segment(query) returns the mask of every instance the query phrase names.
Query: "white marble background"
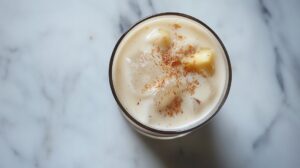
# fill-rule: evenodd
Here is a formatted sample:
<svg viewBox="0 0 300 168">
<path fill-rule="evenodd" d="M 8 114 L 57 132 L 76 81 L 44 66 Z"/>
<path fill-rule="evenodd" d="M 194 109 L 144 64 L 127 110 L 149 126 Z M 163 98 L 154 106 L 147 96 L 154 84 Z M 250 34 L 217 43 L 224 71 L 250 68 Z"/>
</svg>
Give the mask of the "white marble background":
<svg viewBox="0 0 300 168">
<path fill-rule="evenodd" d="M 150 167 L 195 167 L 248 168 L 295 168 L 300 166 L 300 22 L 300 0 L 241 0 L 159 1 L 150 1 L 126 0 L 122 1 L 78 0 L 0 0 L 0 168 L 55 168 Z M 233 80 L 231 92 L 225 105 L 217 116 L 207 125 L 192 135 L 173 141 L 161 141 L 149 139 L 141 136 L 131 129 L 121 115 L 111 93 L 108 81 L 108 62 L 114 45 L 121 34 L 132 24 L 141 18 L 154 13 L 166 11 L 174 11 L 186 13 L 199 18 L 213 28 L 225 43 L 231 58 L 233 69 Z"/>
</svg>

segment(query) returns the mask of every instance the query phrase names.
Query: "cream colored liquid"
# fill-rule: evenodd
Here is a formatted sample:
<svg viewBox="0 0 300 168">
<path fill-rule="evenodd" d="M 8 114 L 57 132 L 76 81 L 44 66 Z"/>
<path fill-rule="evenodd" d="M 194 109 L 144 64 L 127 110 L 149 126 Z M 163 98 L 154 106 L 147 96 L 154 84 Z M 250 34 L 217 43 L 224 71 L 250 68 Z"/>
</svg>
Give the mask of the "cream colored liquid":
<svg viewBox="0 0 300 168">
<path fill-rule="evenodd" d="M 112 73 L 113 77 L 113 83 L 117 96 L 125 109 L 138 121 L 150 127 L 161 130 L 179 130 L 188 128 L 203 122 L 213 114 L 222 97 L 228 81 L 228 67 L 224 52 L 221 46 L 215 37 L 205 27 L 194 21 L 180 16 L 161 16 L 149 19 L 136 26 L 124 37 L 115 54 Z M 191 45 L 202 48 L 210 48 L 214 50 L 216 54 L 215 61 L 215 73 L 210 77 L 204 77 L 191 74 L 187 77 L 193 77 L 199 81 L 199 84 L 195 90 L 194 94 L 184 93 L 180 95 L 182 99 L 181 108 L 182 112 L 171 116 L 166 115 L 158 111 L 155 105 L 156 99 L 160 96 L 165 96 L 164 89 L 157 88 L 153 88 L 146 91 L 143 89 L 146 84 L 159 77 L 164 75 L 163 71 L 152 62 L 151 58 L 141 61 L 140 58 L 142 54 L 147 57 L 153 49 L 152 43 L 147 40 L 147 36 L 155 29 L 162 29 L 170 31 L 171 40 L 176 42 L 177 46 Z M 172 78 L 165 82 L 166 87 L 172 87 Z M 183 40 L 177 40 L 175 34 L 184 36 Z M 174 23 L 182 26 L 178 29 L 174 28 Z M 200 104 L 194 100 L 200 100 Z"/>
</svg>

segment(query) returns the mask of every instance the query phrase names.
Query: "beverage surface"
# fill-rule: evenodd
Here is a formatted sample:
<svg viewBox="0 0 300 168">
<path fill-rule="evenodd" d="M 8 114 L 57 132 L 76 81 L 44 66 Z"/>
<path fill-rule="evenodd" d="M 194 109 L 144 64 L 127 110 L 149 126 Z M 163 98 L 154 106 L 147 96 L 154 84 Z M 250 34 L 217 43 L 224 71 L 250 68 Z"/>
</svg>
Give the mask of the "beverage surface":
<svg viewBox="0 0 300 168">
<path fill-rule="evenodd" d="M 112 68 L 113 82 L 116 94 L 121 103 L 128 113 L 138 121 L 150 127 L 161 130 L 181 130 L 203 122 L 213 114 L 217 105 L 219 104 L 224 92 L 228 78 L 228 71 L 227 62 L 224 51 L 215 36 L 202 25 L 190 19 L 184 17 L 171 15 L 165 15 L 152 18 L 142 22 L 129 31 L 120 43 L 116 52 Z"/>
</svg>

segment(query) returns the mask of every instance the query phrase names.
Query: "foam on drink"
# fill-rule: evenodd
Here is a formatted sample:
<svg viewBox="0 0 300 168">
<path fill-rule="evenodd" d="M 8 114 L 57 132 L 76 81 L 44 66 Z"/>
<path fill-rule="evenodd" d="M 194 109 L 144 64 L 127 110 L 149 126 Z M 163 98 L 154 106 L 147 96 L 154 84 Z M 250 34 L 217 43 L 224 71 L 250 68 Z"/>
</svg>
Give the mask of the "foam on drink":
<svg viewBox="0 0 300 168">
<path fill-rule="evenodd" d="M 171 15 L 167 15 L 149 19 L 135 26 L 122 40 L 115 54 L 112 71 L 113 78 L 113 84 L 118 98 L 126 110 L 132 116 L 138 121 L 152 128 L 163 130 L 179 130 L 187 128 L 202 122 L 208 118 L 213 110 L 220 101 L 226 87 L 226 81 L 228 78 L 227 64 L 224 51 L 216 38 L 205 27 L 194 21 L 183 17 Z"/>
</svg>

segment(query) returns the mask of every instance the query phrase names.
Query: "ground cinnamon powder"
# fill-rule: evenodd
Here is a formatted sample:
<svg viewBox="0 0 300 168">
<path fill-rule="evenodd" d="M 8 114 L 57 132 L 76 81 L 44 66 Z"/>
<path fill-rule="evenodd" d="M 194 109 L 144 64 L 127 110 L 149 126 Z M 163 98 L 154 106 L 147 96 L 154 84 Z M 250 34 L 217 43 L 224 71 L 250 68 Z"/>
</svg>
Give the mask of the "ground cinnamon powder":
<svg viewBox="0 0 300 168">
<path fill-rule="evenodd" d="M 178 96 L 174 98 L 168 106 L 165 106 L 167 107 L 159 111 L 165 115 L 169 116 L 173 116 L 179 113 L 182 113 L 183 112 L 181 108 L 182 100 L 182 98 Z"/>
<path fill-rule="evenodd" d="M 171 79 L 175 79 L 176 83 L 176 86 L 179 90 L 182 83 L 182 77 L 186 77 L 190 73 L 195 73 L 186 69 L 185 69 L 181 62 L 182 57 L 187 57 L 195 53 L 197 49 L 193 45 L 181 46 L 177 45 L 176 41 L 173 41 L 169 47 L 163 49 L 158 46 L 154 46 L 150 55 L 154 60 L 158 60 L 159 61 L 154 63 L 162 70 L 164 75 L 153 81 L 144 85 L 144 91 L 150 89 L 154 87 L 158 89 L 165 87 L 166 80 Z M 168 116 L 173 116 L 177 114 L 182 112 L 181 103 L 182 105 L 182 98 L 178 94 L 174 92 L 175 98 L 163 109 L 161 109 L 158 111 Z M 196 89 L 199 84 L 199 80 L 194 79 L 191 81 L 186 81 L 186 86 L 180 92 L 185 92 L 193 95 Z M 180 40 L 184 39 L 184 35 L 179 35 L 175 31 L 176 40 Z M 173 24 L 174 30 L 181 28 L 181 25 L 177 24 Z M 160 104 L 160 102 L 157 103 Z"/>
</svg>

